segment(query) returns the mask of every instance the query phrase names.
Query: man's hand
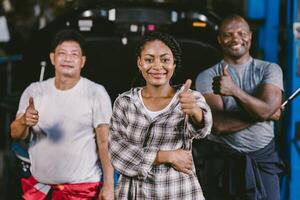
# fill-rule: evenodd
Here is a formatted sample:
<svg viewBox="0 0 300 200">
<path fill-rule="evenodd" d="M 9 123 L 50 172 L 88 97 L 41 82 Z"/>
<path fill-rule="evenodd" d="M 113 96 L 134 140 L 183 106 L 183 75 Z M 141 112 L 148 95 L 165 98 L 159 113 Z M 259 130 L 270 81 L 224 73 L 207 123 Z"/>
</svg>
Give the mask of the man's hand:
<svg viewBox="0 0 300 200">
<path fill-rule="evenodd" d="M 104 184 L 99 193 L 98 198 L 100 200 L 114 200 L 114 186 L 112 185 L 109 186 Z"/>
<path fill-rule="evenodd" d="M 228 70 L 228 66 L 227 64 L 224 68 L 223 66 L 223 76 L 219 76 L 214 78 L 213 83 L 213 90 L 215 94 L 217 94 L 225 96 L 234 96 L 234 94 L 237 89 L 237 87 L 231 78 L 229 73 Z"/>
<path fill-rule="evenodd" d="M 13 121 L 10 126 L 11 132 L 11 137 L 14 139 L 24 139 L 28 136 L 29 132 L 29 128 L 36 125 L 38 123 L 39 119 L 38 111 L 35 108 L 34 101 L 32 97 L 30 97 L 29 100 L 29 104 L 27 108 L 26 109 L 25 113 L 21 113 L 17 115 L 16 120 Z"/>
<path fill-rule="evenodd" d="M 171 160 L 170 162 L 173 168 L 178 171 L 181 172 L 185 172 L 183 173 L 189 174 L 192 172 L 193 164 L 192 156 L 192 152 L 187 150 L 179 149 L 177 150 L 172 151 Z"/>
<path fill-rule="evenodd" d="M 39 119 L 38 111 L 36 110 L 34 105 L 34 101 L 32 97 L 29 98 L 29 103 L 28 107 L 27 107 L 24 115 L 23 116 L 23 124 L 25 124 L 25 125 L 30 127 L 34 126 L 38 123 Z"/>
<path fill-rule="evenodd" d="M 284 109 L 284 108 L 282 105 L 270 118 L 270 120 L 278 121 L 279 120 Z"/>
</svg>

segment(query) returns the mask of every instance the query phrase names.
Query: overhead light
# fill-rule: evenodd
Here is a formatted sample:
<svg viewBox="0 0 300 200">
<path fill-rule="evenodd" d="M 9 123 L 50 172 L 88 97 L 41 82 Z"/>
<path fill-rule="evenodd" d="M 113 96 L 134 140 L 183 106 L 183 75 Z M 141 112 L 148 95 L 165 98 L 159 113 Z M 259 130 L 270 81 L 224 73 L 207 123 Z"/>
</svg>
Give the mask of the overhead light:
<svg viewBox="0 0 300 200">
<path fill-rule="evenodd" d="M 173 22 L 177 22 L 178 18 L 178 13 L 176 11 L 172 11 L 171 14 L 171 21 Z"/>
<path fill-rule="evenodd" d="M 83 12 L 82 15 L 84 17 L 91 17 L 93 14 L 92 10 L 87 10 Z"/>
<path fill-rule="evenodd" d="M 148 31 L 155 31 L 156 27 L 154 24 L 149 24 L 147 27 Z"/>
<path fill-rule="evenodd" d="M 202 14 L 199 14 L 198 17 L 199 20 L 205 22 L 209 21 L 208 20 L 206 16 Z"/>
<path fill-rule="evenodd" d="M 203 28 L 207 26 L 207 23 L 203 22 L 193 22 L 192 25 L 194 27 L 199 27 Z"/>
<path fill-rule="evenodd" d="M 93 21 L 91 20 L 78 20 L 78 24 L 80 31 L 90 31 L 93 26 Z"/>
<path fill-rule="evenodd" d="M 111 8 L 108 12 L 108 17 L 109 21 L 115 21 L 116 19 L 116 10 L 114 7 L 112 10 Z"/>
<path fill-rule="evenodd" d="M 133 32 L 137 32 L 138 30 L 138 25 L 134 24 L 131 24 L 130 27 L 130 31 Z"/>
</svg>

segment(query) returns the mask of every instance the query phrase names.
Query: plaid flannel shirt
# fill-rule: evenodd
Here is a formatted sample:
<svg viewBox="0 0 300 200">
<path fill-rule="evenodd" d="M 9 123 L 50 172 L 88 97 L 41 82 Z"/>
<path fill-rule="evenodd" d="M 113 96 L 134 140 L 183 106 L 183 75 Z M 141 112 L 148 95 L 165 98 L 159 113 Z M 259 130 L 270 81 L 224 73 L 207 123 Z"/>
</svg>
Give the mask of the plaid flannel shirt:
<svg viewBox="0 0 300 200">
<path fill-rule="evenodd" d="M 204 122 L 204 126 L 200 129 L 196 130 L 188 120 L 185 126 L 185 113 L 182 112 L 178 97 L 181 90 L 177 89 L 175 100 L 166 112 L 162 113 L 153 119 L 149 117 L 138 95 L 138 91 L 142 88 L 135 88 L 124 93 L 117 98 L 114 105 L 109 136 L 109 152 L 112 163 L 114 167 L 120 174 L 119 180 L 116 190 L 116 199 L 159 199 L 200 200 L 204 199 L 196 174 L 194 169 L 192 174 L 187 174 L 177 171 L 169 165 L 163 164 L 154 166 L 153 163 L 159 150 L 173 150 L 190 147 L 192 138 L 198 139 L 207 136 L 210 132 L 212 125 L 212 117 L 210 109 L 206 103 L 204 97 L 197 91 L 190 90 L 196 97 L 197 104 L 203 110 Z"/>
</svg>

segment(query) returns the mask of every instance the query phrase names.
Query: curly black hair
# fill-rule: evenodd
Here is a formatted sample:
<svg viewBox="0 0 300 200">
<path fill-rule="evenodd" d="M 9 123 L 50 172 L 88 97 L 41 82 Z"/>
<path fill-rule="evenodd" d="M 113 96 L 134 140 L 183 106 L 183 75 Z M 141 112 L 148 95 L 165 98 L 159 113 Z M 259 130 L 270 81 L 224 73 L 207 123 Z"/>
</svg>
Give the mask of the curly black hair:
<svg viewBox="0 0 300 200">
<path fill-rule="evenodd" d="M 141 52 L 146 44 L 147 42 L 158 40 L 162 42 L 167 46 L 169 47 L 174 57 L 174 61 L 177 69 L 181 67 L 182 57 L 181 59 L 182 53 L 182 51 L 180 46 L 178 42 L 172 35 L 165 33 L 154 31 L 156 32 L 150 32 L 144 35 L 138 44 L 136 51 L 136 58 L 140 57 Z"/>
</svg>

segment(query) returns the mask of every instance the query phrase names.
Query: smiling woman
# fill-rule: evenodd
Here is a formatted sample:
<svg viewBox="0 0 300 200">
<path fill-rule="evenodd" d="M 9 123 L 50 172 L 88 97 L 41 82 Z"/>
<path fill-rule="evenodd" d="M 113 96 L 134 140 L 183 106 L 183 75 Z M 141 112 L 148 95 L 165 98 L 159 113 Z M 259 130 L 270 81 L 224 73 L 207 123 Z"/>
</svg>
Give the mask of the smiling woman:
<svg viewBox="0 0 300 200">
<path fill-rule="evenodd" d="M 171 86 L 170 81 L 175 69 L 179 67 L 181 62 L 181 49 L 177 41 L 171 36 L 167 34 L 157 32 L 153 32 L 144 36 L 139 45 L 137 51 L 137 65 L 146 83 L 143 87 L 136 87 L 120 95 L 115 101 L 112 116 L 110 130 L 109 150 L 112 164 L 119 173 L 120 177 L 116 190 L 116 199 L 123 199 L 195 199 L 204 200 L 201 188 L 197 179 L 195 171 L 190 146 L 193 138 L 202 138 L 209 134 L 212 124 L 211 112 L 202 95 L 198 92 L 190 90 L 191 85 L 191 81 L 187 80 L 183 87 Z"/>
<path fill-rule="evenodd" d="M 148 85 L 158 86 L 166 84 L 168 84 L 173 74 L 176 65 L 173 58 L 172 51 L 162 42 L 158 40 L 154 41 L 146 44 L 145 45 L 141 54 L 137 61 L 138 67 L 146 81 Z"/>
</svg>

